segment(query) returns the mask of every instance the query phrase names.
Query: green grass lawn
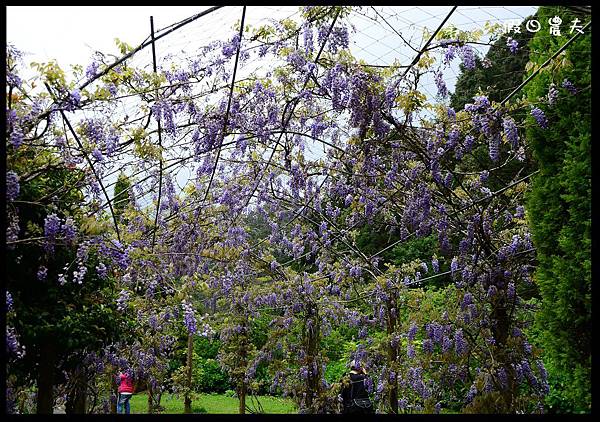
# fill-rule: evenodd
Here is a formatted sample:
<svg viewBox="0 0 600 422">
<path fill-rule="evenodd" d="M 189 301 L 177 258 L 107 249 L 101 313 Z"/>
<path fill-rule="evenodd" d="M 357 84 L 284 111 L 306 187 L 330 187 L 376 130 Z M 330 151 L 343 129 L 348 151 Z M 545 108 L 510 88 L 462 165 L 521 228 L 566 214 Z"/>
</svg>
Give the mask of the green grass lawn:
<svg viewBox="0 0 600 422">
<path fill-rule="evenodd" d="M 199 413 L 224 414 L 238 414 L 239 402 L 237 398 L 233 397 L 229 397 L 222 394 L 200 394 L 197 400 L 192 401 L 192 413 Z M 280 414 L 293 413 L 297 413 L 297 409 L 292 400 L 283 398 L 267 396 L 259 396 L 258 398 L 263 408 L 265 413 L 276 413 Z M 179 414 L 183 413 L 183 398 L 179 398 L 166 394 L 161 398 L 161 405 L 166 409 L 161 413 L 168 414 Z M 144 392 L 138 394 L 134 394 L 130 400 L 131 409 L 131 413 L 136 414 L 147 413 L 147 396 Z M 250 408 L 254 408 L 256 401 L 253 402 L 248 396 L 246 403 Z"/>
</svg>

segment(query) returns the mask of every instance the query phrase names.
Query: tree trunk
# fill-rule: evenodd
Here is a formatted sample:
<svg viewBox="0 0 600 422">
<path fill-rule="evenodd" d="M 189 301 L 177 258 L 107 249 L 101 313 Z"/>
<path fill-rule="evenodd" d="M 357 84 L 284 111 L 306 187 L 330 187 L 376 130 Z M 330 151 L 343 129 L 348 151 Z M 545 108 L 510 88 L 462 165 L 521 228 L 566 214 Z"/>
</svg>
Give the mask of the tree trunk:
<svg viewBox="0 0 600 422">
<path fill-rule="evenodd" d="M 118 389 L 118 385 L 116 379 L 114 375 L 114 369 L 111 365 L 110 377 L 111 393 L 111 400 L 110 404 L 111 408 L 111 413 L 116 414 L 117 412 Z M 116 398 L 113 401 L 112 397 Z"/>
<path fill-rule="evenodd" d="M 161 405 L 162 391 L 163 393 L 162 389 L 160 389 L 154 401 L 155 401 L 155 407 L 157 410 L 157 412 L 161 412 L 162 410 Z"/>
<path fill-rule="evenodd" d="M 241 384 L 239 390 L 239 414 L 245 414 L 246 404 L 246 396 L 247 390 L 245 381 L 242 378 Z"/>
<path fill-rule="evenodd" d="M 184 403 L 184 413 L 188 414 L 192 413 L 192 408 L 191 410 L 192 402 L 190 394 L 192 386 L 192 382 L 193 346 L 193 337 L 191 333 L 188 336 L 188 340 L 186 370 L 186 392 Z"/>
<path fill-rule="evenodd" d="M 238 386 L 237 390 L 239 401 L 239 414 L 245 414 L 246 406 L 246 400 L 247 388 L 245 380 L 245 371 L 242 371 L 239 377 Z M 240 350 L 240 368 L 246 368 L 247 364 L 246 357 L 247 359 L 247 352 L 246 348 L 247 344 L 247 338 L 244 338 Z M 244 335 L 247 335 L 247 331 L 244 331 Z"/>
<path fill-rule="evenodd" d="M 242 326 L 243 328 L 239 351 L 240 355 L 240 359 L 239 370 L 237 371 L 238 382 L 237 391 L 239 402 L 239 414 L 245 414 L 246 406 L 247 384 L 246 385 L 245 375 L 248 363 L 247 360 L 248 356 L 249 342 L 248 335 L 249 333 L 248 320 L 247 316 L 243 316 Z M 237 312 L 241 315 L 242 311 L 238 304 Z"/>
<path fill-rule="evenodd" d="M 54 376 L 56 356 L 56 349 L 51 339 L 44 339 L 41 350 L 41 357 L 39 361 L 37 385 L 38 389 L 37 398 L 37 414 L 52 414 L 54 402 L 53 391 Z"/>
<path fill-rule="evenodd" d="M 148 405 L 148 413 L 150 414 L 154 413 L 154 409 L 153 392 L 152 384 L 149 381 L 147 385 L 148 397 L 147 403 Z"/>
<path fill-rule="evenodd" d="M 306 338 L 306 344 L 307 366 L 309 370 L 308 382 L 306 396 L 306 404 L 307 410 L 311 413 L 318 413 L 322 410 L 319 404 L 314 402 L 315 397 L 319 397 L 321 392 L 321 369 L 318 363 L 318 355 L 320 336 L 320 325 L 318 320 L 318 316 L 315 305 L 311 304 L 309 309 L 307 322 L 312 322 L 305 332 Z"/>
<path fill-rule="evenodd" d="M 510 368 L 510 363 L 508 357 L 511 351 L 507 349 L 508 329 L 510 323 L 506 308 L 506 301 L 496 301 L 491 318 L 497 322 L 492 328 L 492 333 L 498 349 L 496 359 L 499 365 L 507 369 L 507 386 L 501 392 L 504 401 L 505 409 L 502 409 L 503 412 L 513 412 L 513 400 L 516 393 L 516 389 L 513 372 Z"/>
<path fill-rule="evenodd" d="M 397 317 L 391 310 L 395 308 L 396 300 L 395 295 L 391 295 L 393 296 L 387 304 L 387 334 L 391 336 L 395 332 Z M 396 381 L 390 382 L 389 395 L 389 403 L 390 412 L 394 414 L 398 414 L 398 386 Z M 388 355 L 389 371 L 392 372 L 396 368 L 397 352 L 397 345 L 395 346 L 388 342 Z M 389 373 L 388 375 L 388 382 L 389 380 Z"/>
<path fill-rule="evenodd" d="M 65 407 L 65 413 L 70 414 L 86 414 L 87 396 L 87 380 L 85 372 L 82 368 L 76 368 L 72 373 L 73 380 L 70 384 Z"/>
</svg>

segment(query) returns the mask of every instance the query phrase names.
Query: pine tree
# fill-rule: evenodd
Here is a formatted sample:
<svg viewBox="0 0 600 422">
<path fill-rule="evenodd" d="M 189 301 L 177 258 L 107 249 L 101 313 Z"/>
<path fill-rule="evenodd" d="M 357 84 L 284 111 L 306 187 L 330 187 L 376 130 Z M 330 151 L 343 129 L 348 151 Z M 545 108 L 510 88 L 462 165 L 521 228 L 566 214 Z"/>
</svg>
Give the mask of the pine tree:
<svg viewBox="0 0 600 422">
<path fill-rule="evenodd" d="M 545 113 L 549 129 L 541 129 L 531 117 L 527 140 L 540 171 L 533 180 L 528 198 L 528 219 L 537 253 L 538 263 L 535 278 L 542 299 L 537 321 L 541 335 L 540 342 L 545 351 L 551 391 L 547 401 L 551 412 L 589 412 L 591 407 L 591 225 L 591 35 L 588 31 L 576 40 L 526 87 L 527 98 Z M 530 44 L 531 71 L 544 62 L 572 36 L 568 31 L 571 20 L 577 18 L 584 23 L 590 16 L 575 15 L 565 7 L 543 7 L 538 10 L 539 22 L 547 22 L 550 17 L 558 16 L 563 19 L 562 36 L 548 36 L 547 31 L 537 32 Z M 554 101 L 544 101 L 540 104 L 538 99 L 546 95 L 552 82 L 558 91 L 558 98 Z M 578 90 L 574 94 L 561 85 L 566 79 Z"/>
</svg>

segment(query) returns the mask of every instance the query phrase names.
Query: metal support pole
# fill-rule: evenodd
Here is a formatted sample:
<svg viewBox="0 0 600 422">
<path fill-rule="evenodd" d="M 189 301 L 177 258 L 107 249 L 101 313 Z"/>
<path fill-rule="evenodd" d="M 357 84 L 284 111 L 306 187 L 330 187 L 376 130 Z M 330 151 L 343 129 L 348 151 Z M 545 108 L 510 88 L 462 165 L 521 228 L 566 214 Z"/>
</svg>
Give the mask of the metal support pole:
<svg viewBox="0 0 600 422">
<path fill-rule="evenodd" d="M 162 146 L 162 138 L 161 131 L 160 114 L 157 118 L 158 127 L 159 153 L 159 183 L 158 190 L 157 207 L 155 216 L 151 250 L 153 251 L 155 244 L 158 219 L 160 211 L 160 206 L 162 191 L 162 177 L 163 169 Z M 153 16 L 150 17 L 151 33 L 152 46 L 153 66 L 154 74 L 157 75 L 157 66 L 155 44 Z M 155 104 L 158 99 L 159 94 L 157 86 L 156 91 Z"/>
</svg>

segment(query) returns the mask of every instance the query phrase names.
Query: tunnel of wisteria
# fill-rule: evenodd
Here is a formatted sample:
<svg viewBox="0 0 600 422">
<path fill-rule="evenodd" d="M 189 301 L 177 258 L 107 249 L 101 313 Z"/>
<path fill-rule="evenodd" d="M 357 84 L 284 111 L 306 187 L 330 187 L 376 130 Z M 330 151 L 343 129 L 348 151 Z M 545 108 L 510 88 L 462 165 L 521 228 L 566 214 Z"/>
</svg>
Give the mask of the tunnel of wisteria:
<svg viewBox="0 0 600 422">
<path fill-rule="evenodd" d="M 366 370 L 365 386 L 375 413 L 536 413 L 591 412 L 591 160 L 591 13 L 587 7 L 411 7 L 323 6 L 290 7 L 214 6 L 177 23 L 149 20 L 147 40 L 116 40 L 117 55 L 97 51 L 86 63 L 68 69 L 56 62 L 32 63 L 18 45 L 6 45 L 6 261 L 7 413 L 115 413 L 119 393 L 115 375 L 124 370 L 136 380 L 132 408 L 136 413 L 168 413 L 167 396 L 182 406 L 178 413 L 196 413 L 204 394 L 229 394 L 238 413 L 268 413 L 265 399 L 282 399 L 294 413 L 336 413 L 344 411 L 341 391 L 352 360 Z"/>
</svg>

